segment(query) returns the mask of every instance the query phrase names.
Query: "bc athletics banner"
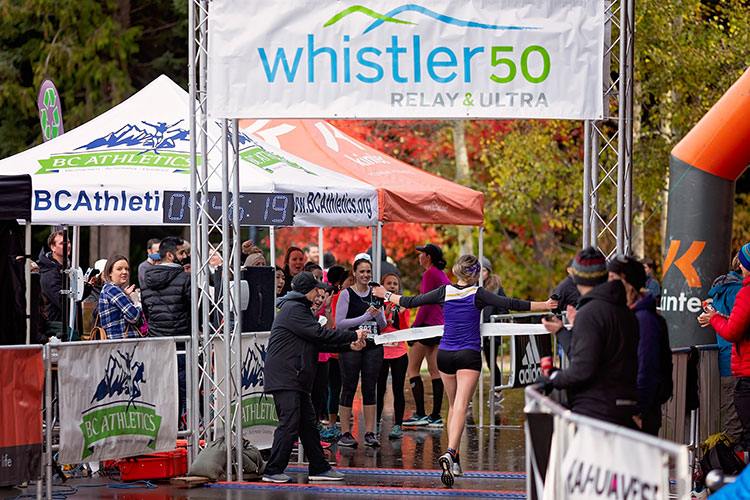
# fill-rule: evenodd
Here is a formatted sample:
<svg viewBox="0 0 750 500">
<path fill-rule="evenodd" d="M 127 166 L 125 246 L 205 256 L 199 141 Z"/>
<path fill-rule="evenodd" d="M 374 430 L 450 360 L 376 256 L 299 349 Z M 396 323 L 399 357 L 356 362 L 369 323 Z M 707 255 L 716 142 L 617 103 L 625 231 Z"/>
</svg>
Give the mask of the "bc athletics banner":
<svg viewBox="0 0 750 500">
<path fill-rule="evenodd" d="M 37 346 L 26 348 L 0 348 L 0 424 L 0 487 L 18 484 L 40 478 L 42 470 L 42 397 L 44 382 L 44 372 L 41 347 Z"/>
<path fill-rule="evenodd" d="M 271 448 L 273 441 L 273 434 L 278 423 L 278 416 L 276 412 L 273 396 L 264 392 L 264 370 L 267 344 L 270 335 L 267 331 L 242 335 L 241 346 L 242 357 L 241 362 L 242 404 L 241 402 L 243 437 L 260 449 Z M 223 378 L 225 366 L 223 357 L 224 349 L 223 341 L 219 340 L 216 344 L 216 367 L 218 375 Z M 218 391 L 219 406 L 223 405 L 223 394 Z"/>
<path fill-rule="evenodd" d="M 272 2 L 247 2 L 243 0 L 213 0 L 209 10 L 209 114 L 218 118 L 537 118 L 602 119 L 603 106 L 604 1 L 600 0 L 475 0 L 471 2 L 376 0 L 358 2 L 329 0 L 279 0 Z"/>
<path fill-rule="evenodd" d="M 559 481 L 561 481 L 565 499 L 594 500 L 614 498 L 619 499 L 667 499 L 669 491 L 669 469 L 663 463 L 661 452 L 652 446 L 585 426 L 580 426 L 567 449 L 561 464 Z M 544 498 L 548 498 L 546 489 Z"/>
<path fill-rule="evenodd" d="M 59 463 L 75 463 L 119 458 L 174 449 L 177 435 L 177 376 L 175 343 L 170 340 L 149 339 L 132 342 L 102 342 L 96 345 L 63 344 L 59 348 L 58 372 L 60 400 L 60 448 Z"/>
</svg>

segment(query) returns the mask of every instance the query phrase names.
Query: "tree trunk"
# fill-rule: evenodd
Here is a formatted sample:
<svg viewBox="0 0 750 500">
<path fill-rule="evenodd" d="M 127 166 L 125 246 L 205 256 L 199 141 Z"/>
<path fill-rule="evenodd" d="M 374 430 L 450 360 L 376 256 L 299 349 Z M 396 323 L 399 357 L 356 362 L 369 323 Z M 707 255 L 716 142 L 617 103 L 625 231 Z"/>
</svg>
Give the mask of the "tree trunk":
<svg viewBox="0 0 750 500">
<path fill-rule="evenodd" d="M 462 120 L 456 120 L 452 123 L 455 154 L 456 170 L 455 181 L 462 185 L 467 185 L 470 178 L 470 169 L 466 144 L 465 122 Z M 471 227 L 467 226 L 458 226 L 458 240 L 460 248 L 460 254 L 466 254 L 473 253 L 473 231 Z"/>
<path fill-rule="evenodd" d="M 93 263 L 99 259 L 107 259 L 114 254 L 119 254 L 123 255 L 130 260 L 129 252 L 130 248 L 130 226 L 95 226 L 91 228 L 91 233 L 89 245 L 90 251 L 90 258 Z M 131 274 L 132 275 L 139 262 L 130 262 Z"/>
</svg>

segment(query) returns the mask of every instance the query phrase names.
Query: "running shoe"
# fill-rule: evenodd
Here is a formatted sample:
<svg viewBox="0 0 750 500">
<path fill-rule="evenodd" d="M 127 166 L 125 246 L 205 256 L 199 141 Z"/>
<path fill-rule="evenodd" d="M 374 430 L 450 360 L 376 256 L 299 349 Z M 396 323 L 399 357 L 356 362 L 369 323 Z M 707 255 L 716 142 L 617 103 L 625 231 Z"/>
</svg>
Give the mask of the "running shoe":
<svg viewBox="0 0 750 500">
<path fill-rule="evenodd" d="M 403 426 L 422 426 L 427 425 L 428 421 L 428 415 L 421 416 L 415 413 L 410 417 L 403 421 Z"/>
<path fill-rule="evenodd" d="M 502 391 L 495 391 L 494 394 L 495 400 L 495 404 L 499 404 L 503 402 L 505 398 Z"/>
<path fill-rule="evenodd" d="M 461 465 L 459 461 L 454 461 L 452 469 L 454 477 L 460 477 L 464 475 Z"/>
<path fill-rule="evenodd" d="M 323 449 L 327 449 L 331 447 L 332 445 L 332 443 L 321 440 L 320 443 L 320 444 Z"/>
<path fill-rule="evenodd" d="M 271 475 L 268 474 L 264 475 L 262 479 L 263 482 L 280 483 L 288 483 L 292 481 L 291 477 L 283 473 Z"/>
<path fill-rule="evenodd" d="M 395 424 L 392 428 L 389 434 L 389 438 L 394 439 L 398 439 L 403 437 L 403 433 L 401 425 Z"/>
<path fill-rule="evenodd" d="M 345 432 L 341 437 L 338 442 L 338 446 L 349 447 L 358 447 L 358 441 L 354 438 L 350 432 Z"/>
<path fill-rule="evenodd" d="M 365 446 L 375 447 L 379 447 L 381 446 L 380 442 L 376 437 L 374 433 L 370 432 L 366 432 L 364 438 L 365 442 Z"/>
<path fill-rule="evenodd" d="M 309 481 L 343 481 L 346 476 L 342 473 L 333 469 L 329 469 L 328 471 L 316 475 L 312 475 L 308 477 Z"/>
<path fill-rule="evenodd" d="M 341 437 L 341 432 L 334 428 L 324 428 L 320 433 L 320 440 L 325 441 L 330 443 L 335 441 Z"/>
<path fill-rule="evenodd" d="M 438 461 L 442 471 L 441 478 L 442 483 L 446 486 L 451 487 L 454 483 L 454 477 L 453 468 L 454 464 L 452 455 L 447 452 L 440 457 Z"/>
<path fill-rule="evenodd" d="M 436 418 L 431 417 L 433 416 L 428 416 L 427 421 L 427 425 L 428 427 L 437 428 L 443 428 L 443 421 L 441 417 L 439 416 Z"/>
</svg>

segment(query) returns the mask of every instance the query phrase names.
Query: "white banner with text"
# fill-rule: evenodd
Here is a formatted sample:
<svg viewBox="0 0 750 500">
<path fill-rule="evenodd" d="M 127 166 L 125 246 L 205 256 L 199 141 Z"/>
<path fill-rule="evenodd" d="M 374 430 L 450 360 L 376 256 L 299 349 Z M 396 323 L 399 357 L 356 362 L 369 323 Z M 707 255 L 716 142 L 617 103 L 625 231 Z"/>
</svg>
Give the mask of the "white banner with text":
<svg viewBox="0 0 750 500">
<path fill-rule="evenodd" d="M 602 119 L 603 112 L 604 24 L 604 2 L 600 0 L 474 0 L 470 2 L 373 0 L 358 3 L 334 0 L 277 0 L 273 2 L 247 2 L 243 0 L 213 0 L 209 10 L 208 104 L 212 117 L 233 118 L 520 118 Z"/>
<path fill-rule="evenodd" d="M 59 347 L 58 373 L 60 401 L 60 448 L 58 463 L 74 463 L 122 458 L 137 455 L 174 450 L 177 434 L 177 369 L 175 344 L 170 340 L 143 339 L 135 342 L 121 342 L 103 341 L 97 344 L 64 344 Z"/>
</svg>

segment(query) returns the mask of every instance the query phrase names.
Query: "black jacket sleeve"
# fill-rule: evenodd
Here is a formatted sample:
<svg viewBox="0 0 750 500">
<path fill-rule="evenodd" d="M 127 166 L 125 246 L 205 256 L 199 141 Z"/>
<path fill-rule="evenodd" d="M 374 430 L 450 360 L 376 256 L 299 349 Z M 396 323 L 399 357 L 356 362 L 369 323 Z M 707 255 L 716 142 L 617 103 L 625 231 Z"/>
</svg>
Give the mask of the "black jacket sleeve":
<svg viewBox="0 0 750 500">
<path fill-rule="evenodd" d="M 441 285 L 441 286 L 425 294 L 412 297 L 402 296 L 401 297 L 399 306 L 409 308 L 417 307 L 429 304 L 436 304 L 443 305 L 445 300 L 445 285 Z"/>
<path fill-rule="evenodd" d="M 603 348 L 603 340 L 601 335 L 602 327 L 596 323 L 591 315 L 579 313 L 576 318 L 575 327 L 572 333 L 570 349 L 570 364 L 567 369 L 559 371 L 553 379 L 554 387 L 559 389 L 572 388 L 586 384 L 595 374 L 600 362 L 600 358 Z"/>
<path fill-rule="evenodd" d="M 357 340 L 357 335 L 354 331 L 346 330 L 324 328 L 314 317 L 309 309 L 301 304 L 299 306 L 290 308 L 288 313 L 287 324 L 294 325 L 290 330 L 299 337 L 311 343 L 318 345 L 330 345 L 350 343 Z"/>
</svg>

